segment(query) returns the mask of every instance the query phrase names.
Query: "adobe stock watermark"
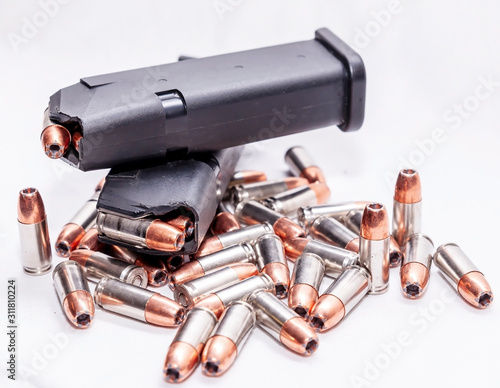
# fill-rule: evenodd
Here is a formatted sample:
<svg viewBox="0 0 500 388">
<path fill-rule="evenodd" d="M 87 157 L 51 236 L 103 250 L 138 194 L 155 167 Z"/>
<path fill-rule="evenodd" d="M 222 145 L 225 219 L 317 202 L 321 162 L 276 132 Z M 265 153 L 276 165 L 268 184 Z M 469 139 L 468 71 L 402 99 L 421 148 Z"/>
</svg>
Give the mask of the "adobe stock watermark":
<svg viewBox="0 0 500 388">
<path fill-rule="evenodd" d="M 399 0 L 390 0 L 387 4 L 385 8 L 378 10 L 374 10 L 370 11 L 371 19 L 366 22 L 362 28 L 357 27 L 355 31 L 356 33 L 354 39 L 354 47 L 359 51 L 369 46 L 372 41 L 382 34 L 383 30 L 387 28 L 391 23 L 394 17 L 395 16 L 400 14 L 403 10 L 403 6 Z"/>
<path fill-rule="evenodd" d="M 398 156 L 399 165 L 397 171 L 385 171 L 384 176 L 389 187 L 393 187 L 397 177 L 397 172 L 405 168 L 411 168 L 416 169 L 424 164 L 428 158 L 435 153 L 439 145 L 445 143 L 449 138 L 451 132 L 457 130 L 463 126 L 464 122 L 472 117 L 479 110 L 481 103 L 489 99 L 500 86 L 500 81 L 494 79 L 493 74 L 486 76 L 481 75 L 477 78 L 478 82 L 470 94 L 444 111 L 442 118 L 444 125 L 434 128 L 425 138 L 418 138 L 413 141 L 414 147 L 406 156 L 402 155 Z"/>
<path fill-rule="evenodd" d="M 245 1 L 243 0 L 214 0 L 212 3 L 213 8 L 215 12 L 221 21 L 223 21 L 228 13 L 231 13 L 239 6 Z"/>
<path fill-rule="evenodd" d="M 453 295 L 450 289 L 446 288 L 441 292 L 440 297 L 433 300 L 425 307 L 421 307 L 410 315 L 408 319 L 409 330 L 403 330 L 396 335 L 392 340 L 381 342 L 380 346 L 381 350 L 373 358 L 364 358 L 361 372 L 350 376 L 350 383 L 353 388 L 357 388 L 368 387 L 382 375 L 385 370 L 389 369 L 393 362 L 403 354 L 415 341 L 416 337 L 427 330 L 432 323 L 437 321 L 444 312 L 449 304 L 456 300 L 456 295 Z"/>
<path fill-rule="evenodd" d="M 41 0 L 38 2 L 39 8 L 31 17 L 23 17 L 21 21 L 22 24 L 20 28 L 19 33 L 13 32 L 8 33 L 7 36 L 13 50 L 16 54 L 19 53 L 21 46 L 26 45 L 39 34 L 39 32 L 49 24 L 50 20 L 56 17 L 59 13 L 62 5 L 68 4 L 71 0 Z"/>
<path fill-rule="evenodd" d="M 26 382 L 30 379 L 36 377 L 48 367 L 51 361 L 57 358 L 63 350 L 67 348 L 70 342 L 70 337 L 78 334 L 75 330 L 68 326 L 67 330 L 62 331 L 48 335 L 50 339 L 45 345 L 38 349 L 31 349 L 31 358 L 28 365 L 20 364 L 19 367 L 19 380 Z"/>
</svg>

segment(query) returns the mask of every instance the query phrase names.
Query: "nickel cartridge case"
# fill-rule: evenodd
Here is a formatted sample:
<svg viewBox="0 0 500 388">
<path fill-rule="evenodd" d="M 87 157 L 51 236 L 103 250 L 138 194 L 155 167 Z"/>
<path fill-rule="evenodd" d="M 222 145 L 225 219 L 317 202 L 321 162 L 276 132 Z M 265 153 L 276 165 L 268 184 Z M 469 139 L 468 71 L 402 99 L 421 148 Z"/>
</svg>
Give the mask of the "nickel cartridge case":
<svg viewBox="0 0 500 388">
<path fill-rule="evenodd" d="M 54 285 L 65 314 L 70 323 L 75 327 L 83 329 L 87 328 L 91 325 L 95 312 L 95 307 L 83 269 L 77 262 L 67 260 L 60 263 L 54 268 L 53 275 Z"/>
<path fill-rule="evenodd" d="M 309 323 L 319 332 L 323 332 L 332 328 L 340 322 L 362 299 L 368 292 L 371 286 L 371 276 L 365 268 L 357 266 L 352 266 L 344 270 L 344 271 L 325 291 L 320 297 L 312 309 L 308 319 Z"/>
<path fill-rule="evenodd" d="M 423 294 L 427 286 L 430 275 L 430 271 L 434 250 L 434 244 L 430 238 L 420 233 L 410 235 L 405 244 L 405 254 L 400 271 L 400 278 L 403 294 L 409 298 L 418 298 Z"/>
<path fill-rule="evenodd" d="M 251 305 L 242 301 L 236 301 L 229 305 L 220 319 L 214 333 L 209 339 L 206 344 L 201 355 L 202 371 L 206 376 L 220 376 L 229 369 L 234 362 L 252 331 L 255 326 L 256 320 L 255 313 Z"/>
<path fill-rule="evenodd" d="M 94 299 L 95 303 L 104 309 L 148 323 L 165 327 L 175 327 L 181 324 L 184 318 L 185 312 L 184 308 L 176 302 L 158 293 L 152 292 L 143 288 L 114 279 L 106 277 L 100 280 L 95 289 L 94 294 Z"/>
<path fill-rule="evenodd" d="M 96 252 L 82 249 L 83 250 L 76 250 L 72 252 L 69 259 L 78 263 L 84 268 L 86 276 L 91 280 L 97 281 L 104 277 L 111 277 L 146 289 L 148 278 L 146 271 L 142 268 L 128 263 L 100 252 Z"/>
<path fill-rule="evenodd" d="M 367 269 L 370 273 L 372 280 L 371 286 L 369 292 L 371 294 L 380 294 L 387 291 L 389 284 L 389 245 L 390 241 L 389 222 L 387 211 L 384 205 L 377 203 L 366 205 L 363 215 L 360 231 L 359 246 L 360 264 Z"/>
<path fill-rule="evenodd" d="M 41 275 L 47 273 L 51 268 L 52 259 L 49 234 L 46 214 L 42 198 L 38 190 L 30 187 L 19 191 L 17 207 L 18 211 L 18 226 L 19 230 L 22 254 L 22 264 L 24 272 L 29 275 Z"/>
<path fill-rule="evenodd" d="M 305 320 L 287 306 L 273 294 L 262 290 L 258 290 L 249 295 L 245 300 L 252 305 L 256 313 L 258 327 L 265 331 L 291 351 L 304 356 L 310 356 L 315 352 L 319 345 L 319 340 L 315 331 L 309 326 Z"/>
<path fill-rule="evenodd" d="M 446 243 L 437 248 L 433 259 L 436 265 L 440 270 L 443 277 L 459 294 L 464 300 L 473 306 L 481 309 L 489 307 L 493 300 L 493 295 L 491 287 L 485 277 L 477 268 L 463 250 L 457 244 L 451 243 Z"/>
</svg>

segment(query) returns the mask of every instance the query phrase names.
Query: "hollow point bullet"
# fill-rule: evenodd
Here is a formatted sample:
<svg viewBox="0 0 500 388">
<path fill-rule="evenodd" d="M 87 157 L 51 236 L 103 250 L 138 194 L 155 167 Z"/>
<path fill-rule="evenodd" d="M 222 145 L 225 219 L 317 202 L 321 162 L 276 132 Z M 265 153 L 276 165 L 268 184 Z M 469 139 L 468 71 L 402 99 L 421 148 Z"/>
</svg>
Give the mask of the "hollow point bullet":
<svg viewBox="0 0 500 388">
<path fill-rule="evenodd" d="M 304 253 L 296 259 L 292 276 L 288 300 L 288 306 L 300 316 L 306 319 L 309 315 L 310 311 L 318 299 L 318 290 L 324 275 L 325 267 L 323 259 L 318 255 L 310 253 Z"/>
<path fill-rule="evenodd" d="M 175 217 L 167 220 L 165 222 L 170 225 L 184 233 L 186 239 L 193 235 L 195 229 L 195 225 L 192 219 L 189 217 L 185 215 L 179 215 Z"/>
<path fill-rule="evenodd" d="M 267 207 L 285 215 L 295 214 L 300 207 L 310 205 L 317 205 L 325 203 L 328 199 L 330 195 L 330 190 L 326 184 L 317 182 L 285 191 L 268 198 L 259 201 Z"/>
<path fill-rule="evenodd" d="M 307 179 L 299 177 L 289 177 L 282 180 L 266 181 L 247 184 L 237 185 L 231 188 L 229 195 L 231 202 L 235 205 L 245 200 L 259 200 L 271 197 L 280 193 L 299 187 L 307 185 L 309 183 Z"/>
<path fill-rule="evenodd" d="M 296 237 L 301 237 L 305 236 L 305 231 L 297 224 L 287 217 L 271 209 L 270 209 L 258 202 L 250 200 L 251 201 L 244 201 L 238 204 L 235 210 L 236 217 L 242 222 L 248 225 L 263 223 L 268 223 L 272 225 L 275 234 L 279 236 L 283 240 Z"/>
<path fill-rule="evenodd" d="M 279 298 L 285 298 L 288 294 L 290 283 L 290 273 L 281 239 L 273 233 L 274 234 L 266 234 L 257 239 L 254 246 L 257 256 L 257 267 L 259 268 L 260 272 L 269 275 L 274 282 L 277 296 Z"/>
<path fill-rule="evenodd" d="M 43 129 L 40 138 L 44 152 L 50 159 L 57 159 L 63 156 L 66 152 L 71 143 L 71 133 L 64 127 L 51 121 L 48 114 L 48 109 L 44 112 L 43 125 Z"/>
<path fill-rule="evenodd" d="M 230 182 L 228 187 L 230 187 L 241 184 L 245 184 L 249 183 L 265 181 L 268 178 L 264 172 L 255 170 L 243 170 L 235 172 L 231 178 Z"/>
<path fill-rule="evenodd" d="M 39 191 L 35 188 L 30 187 L 24 189 L 19 192 L 17 205 L 18 219 L 18 225 L 22 254 L 22 265 L 25 273 L 31 275 L 41 275 L 47 273 L 51 268 L 52 259 L 48 227 L 47 218 L 43 201 Z"/>
<path fill-rule="evenodd" d="M 219 212 L 215 217 L 212 222 L 210 230 L 212 234 L 216 236 L 222 234 L 236 230 L 240 229 L 241 225 L 233 214 L 229 212 Z"/>
<path fill-rule="evenodd" d="M 198 250 L 194 256 L 195 258 L 199 258 L 237 244 L 244 243 L 252 243 L 260 236 L 267 233 L 273 233 L 273 227 L 268 223 L 262 223 L 248 226 L 218 235 L 207 238 L 203 241 Z"/>
<path fill-rule="evenodd" d="M 440 270 L 443 277 L 459 294 L 464 300 L 476 308 L 483 309 L 489 307 L 493 300 L 493 295 L 491 287 L 485 277 L 477 268 L 470 259 L 460 247 L 452 242 L 439 246 L 434 254 L 433 261 Z"/>
<path fill-rule="evenodd" d="M 255 275 L 234 284 L 212 293 L 196 302 L 193 306 L 208 308 L 219 318 L 227 306 L 231 303 L 243 299 L 256 290 L 264 290 L 273 294 L 275 294 L 275 288 L 273 280 L 267 274 L 262 274 L 258 275 Z"/>
<path fill-rule="evenodd" d="M 408 237 L 413 234 L 421 231 L 422 198 L 421 189 L 421 181 L 418 172 L 412 169 L 404 169 L 400 171 L 396 181 L 394 199 L 393 212 L 392 233 L 399 246 L 404 249 L 404 245 Z"/>
<path fill-rule="evenodd" d="M 57 293 L 65 314 L 70 323 L 77 328 L 85 329 L 91 325 L 95 312 L 94 302 L 90 293 L 89 286 L 82 267 L 77 262 L 65 260 L 55 267 L 52 275 L 55 289 Z"/>
<path fill-rule="evenodd" d="M 313 307 L 308 318 L 308 322 L 319 332 L 323 332 L 332 328 L 340 322 L 362 299 L 367 293 L 371 285 L 371 276 L 365 268 L 357 266 L 351 266 L 344 271 L 324 292 Z"/>
<path fill-rule="evenodd" d="M 232 264 L 203 276 L 181 284 L 176 285 L 173 291 L 175 300 L 185 307 L 190 307 L 199 300 L 211 293 L 220 290 L 259 273 L 257 267 L 251 263 L 238 263 Z"/>
<path fill-rule="evenodd" d="M 94 291 L 94 300 L 97 305 L 104 309 L 148 323 L 155 325 L 166 327 L 175 327 L 181 324 L 184 318 L 185 312 L 184 308 L 178 303 L 171 299 L 160 294 L 118 280 L 105 277 L 100 280 Z"/>
<path fill-rule="evenodd" d="M 148 285 L 155 287 L 161 287 L 167 284 L 169 280 L 169 275 L 167 269 L 162 260 L 157 257 L 147 257 L 138 256 L 137 260 L 133 264 L 140 267 L 144 268 L 147 274 L 148 278 Z"/>
<path fill-rule="evenodd" d="M 217 322 L 217 318 L 213 312 L 205 308 L 194 307 L 190 310 L 181 326 L 178 330 L 168 350 L 164 363 L 163 374 L 166 381 L 170 383 L 180 383 L 186 380 L 194 371 L 200 362 L 201 353 Z"/>
<path fill-rule="evenodd" d="M 360 264 L 368 270 L 371 276 L 372 280 L 371 286 L 369 292 L 371 294 L 380 294 L 387 291 L 389 284 L 389 243 L 390 239 L 389 224 L 389 219 L 385 206 L 379 203 L 373 203 L 366 206 L 363 215 L 360 228 L 359 247 Z"/>
<path fill-rule="evenodd" d="M 165 267 L 169 273 L 173 272 L 179 268 L 184 264 L 188 263 L 190 260 L 190 255 L 177 254 L 175 255 L 171 255 L 164 257 L 163 256 L 163 260 Z"/>
<path fill-rule="evenodd" d="M 320 216 L 312 223 L 309 229 L 309 234 L 314 238 L 357 253 L 359 250 L 359 237 L 353 232 L 340 222 L 331 217 L 324 216 Z"/>
<path fill-rule="evenodd" d="M 77 212 L 70 221 L 62 229 L 55 243 L 55 251 L 61 256 L 68 257 L 73 250 L 77 247 L 79 242 L 90 229 L 94 226 L 97 215 L 96 205 L 101 191 L 105 182 L 105 178 L 103 177 L 96 187 L 93 195 Z"/>
<path fill-rule="evenodd" d="M 326 183 L 326 179 L 321 169 L 314 163 L 312 159 L 303 147 L 299 146 L 296 146 L 291 148 L 286 152 L 285 157 L 285 161 L 294 175 L 306 178 L 310 183 L 320 182 L 321 183 Z"/>
<path fill-rule="evenodd" d="M 97 221 L 96 223 L 99 234 L 114 240 L 137 245 L 143 248 L 167 252 L 175 252 L 180 250 L 184 246 L 185 238 L 184 232 L 177 228 L 159 219 L 132 219 L 107 213 L 99 212 L 97 216 Z"/>
<path fill-rule="evenodd" d="M 256 315 L 251 305 L 242 301 L 237 301 L 230 304 L 226 309 L 221 317 L 214 333 L 208 340 L 204 348 L 201 356 L 202 370 L 203 374 L 215 377 L 220 376 L 228 370 L 234 362 L 256 324 Z"/>
<path fill-rule="evenodd" d="M 400 278 L 402 293 L 409 298 L 414 299 L 420 297 L 424 292 L 427 286 L 430 275 L 430 271 L 434 250 L 434 244 L 430 238 L 420 233 L 410 235 L 405 244 L 405 253 L 400 272 Z"/>
<path fill-rule="evenodd" d="M 301 237 L 287 240 L 283 243 L 287 257 L 294 262 L 298 257 L 304 253 L 310 253 L 315 254 L 322 258 L 325 264 L 325 276 L 337 277 L 348 267 L 359 263 L 359 254 L 355 252 L 331 245 L 327 243 L 315 240 L 309 240 Z"/>
<path fill-rule="evenodd" d="M 259 328 L 265 331 L 291 351 L 304 356 L 309 356 L 313 354 L 319 345 L 319 340 L 317 335 L 313 328 L 301 317 L 270 292 L 259 290 L 248 295 L 245 300 L 252 305 L 255 311 Z"/>
<path fill-rule="evenodd" d="M 224 249 L 205 256 L 194 259 L 188 263 L 185 264 L 175 271 L 170 275 L 169 284 L 170 288 L 173 289 L 178 285 L 205 275 L 216 270 L 224 267 L 230 264 L 239 263 L 254 263 L 256 259 L 256 255 L 254 250 L 250 244 L 246 243 L 241 243 L 243 244 L 234 245 Z"/>
<path fill-rule="evenodd" d="M 144 288 L 147 286 L 148 278 L 146 271 L 141 267 L 128 263 L 103 253 L 82 249 L 72 251 L 69 259 L 76 262 L 82 266 L 88 279 L 91 280 L 96 280 L 105 277 L 110 277 Z"/>
<path fill-rule="evenodd" d="M 343 217 L 342 218 L 344 224 L 351 230 L 355 233 L 359 235 L 360 231 L 361 219 L 362 219 L 363 209 L 361 210 L 355 209 L 357 210 L 352 210 Z M 404 256 L 404 254 L 399 245 L 392 235 L 390 236 L 389 251 L 390 267 L 393 268 L 399 267 Z"/>
</svg>

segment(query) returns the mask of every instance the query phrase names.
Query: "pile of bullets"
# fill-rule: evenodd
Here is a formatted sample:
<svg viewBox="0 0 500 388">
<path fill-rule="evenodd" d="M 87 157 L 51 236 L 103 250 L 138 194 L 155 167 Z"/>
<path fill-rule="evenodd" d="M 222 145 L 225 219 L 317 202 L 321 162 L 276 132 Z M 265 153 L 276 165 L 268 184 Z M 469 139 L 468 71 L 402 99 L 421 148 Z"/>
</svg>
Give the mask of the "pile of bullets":
<svg viewBox="0 0 500 388">
<path fill-rule="evenodd" d="M 421 232 L 421 182 L 417 171 L 410 169 L 401 170 L 396 181 L 391 225 L 387 209 L 383 204 L 365 201 L 327 204 L 330 192 L 323 173 L 302 147 L 293 147 L 286 152 L 285 160 L 294 176 L 278 181 L 267 181 L 264 173 L 253 171 L 234 173 L 224 193 L 218 211 L 198 249 L 192 254 L 178 254 L 196 230 L 196 220 L 183 214 L 161 219 L 142 218 L 135 220 L 101 210 L 96 204 L 109 179 L 98 185 L 94 195 L 63 229 L 55 244 L 57 253 L 70 259 L 61 262 L 53 270 L 54 285 L 67 318 L 73 326 L 84 329 L 91 325 L 95 312 L 95 304 L 104 309 L 155 325 L 179 328 L 166 356 L 163 372 L 166 382 L 179 383 L 188 378 L 200 363 L 206 376 L 220 376 L 231 366 L 255 326 L 269 333 L 288 349 L 302 356 L 313 355 L 319 344 L 318 334 L 332 329 L 368 294 L 382 294 L 388 290 L 390 268 L 399 267 L 401 294 L 410 299 L 418 298 L 426 291 L 432 261 L 465 301 L 479 309 L 488 307 L 493 299 L 491 288 L 485 278 L 457 244 L 444 244 L 435 249 L 432 240 Z M 30 274 L 47 273 L 51 268 L 51 251 L 43 202 L 37 190 L 29 187 L 19 193 L 19 214 L 24 270 Z M 173 293 L 173 299 L 151 290 L 168 284 Z M 324 276 L 332 278 L 332 283 L 321 296 L 318 291 Z M 87 281 L 97 282 L 92 296 Z M 118 244 L 106 243 L 113 238 Z"/>
<path fill-rule="evenodd" d="M 95 315 L 95 304 L 106 310 L 159 326 L 180 327 L 167 352 L 163 371 L 166 382 L 179 383 L 187 379 L 201 362 L 203 374 L 217 377 L 230 368 L 255 325 L 272 335 L 287 349 L 302 356 L 313 355 L 319 344 L 318 334 L 336 326 L 367 294 L 383 294 L 388 288 L 390 267 L 400 267 L 401 288 L 405 297 L 419 298 L 428 284 L 432 260 L 465 301 L 478 308 L 486 308 L 494 298 L 487 281 L 457 244 L 444 244 L 435 250 L 432 240 L 421 233 L 421 183 L 416 170 L 401 170 L 396 185 L 391 228 L 387 207 L 378 202 L 327 203 L 331 194 L 322 171 L 301 146 L 286 151 L 285 160 L 293 176 L 277 181 L 267 181 L 265 173 L 252 171 L 234 172 L 244 144 L 265 138 L 282 136 L 334 125 L 347 132 L 360 129 L 364 118 L 366 79 L 362 58 L 327 28 L 317 30 L 311 40 L 84 78 L 52 95 L 45 113 L 41 140 L 44 152 L 49 158 L 60 159 L 83 171 L 112 168 L 90 199 L 63 229 L 55 242 L 55 251 L 65 259 L 52 270 L 54 285 L 68 321 L 76 328 L 89 328 Z M 39 191 L 28 187 L 19 193 L 18 216 L 25 272 L 37 276 L 51 271 L 51 248 L 44 206 Z M 332 278 L 332 283 L 321 296 L 318 291 L 324 276 Z M 173 298 L 152 290 L 169 284 Z M 91 295 L 88 281 L 97 283 Z"/>
</svg>

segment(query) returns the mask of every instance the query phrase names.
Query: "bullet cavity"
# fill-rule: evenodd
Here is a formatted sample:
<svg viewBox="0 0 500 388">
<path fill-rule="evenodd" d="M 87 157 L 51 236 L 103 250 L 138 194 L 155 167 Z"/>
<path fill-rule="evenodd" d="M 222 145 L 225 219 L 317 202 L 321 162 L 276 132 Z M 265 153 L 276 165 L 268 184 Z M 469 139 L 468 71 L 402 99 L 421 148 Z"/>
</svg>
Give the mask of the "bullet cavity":
<svg viewBox="0 0 500 388">
<path fill-rule="evenodd" d="M 420 289 L 419 285 L 415 284 L 411 284 L 406 286 L 406 294 L 411 297 L 415 297 L 419 295 L 420 293 Z"/>
<path fill-rule="evenodd" d="M 478 304 L 482 307 L 487 307 L 492 301 L 492 295 L 488 293 L 483 293 L 480 297 L 478 301 Z"/>
<path fill-rule="evenodd" d="M 306 348 L 305 347 L 307 353 L 310 354 L 314 353 L 318 346 L 318 341 L 314 340 L 311 340 L 307 343 Z"/>
<path fill-rule="evenodd" d="M 84 326 L 88 326 L 90 324 L 91 320 L 89 314 L 84 313 L 86 314 L 81 314 L 77 317 L 77 321 L 78 325 Z"/>
<path fill-rule="evenodd" d="M 210 375 L 215 375 L 218 373 L 219 369 L 218 365 L 216 363 L 208 361 L 205 365 L 205 371 Z"/>
</svg>

